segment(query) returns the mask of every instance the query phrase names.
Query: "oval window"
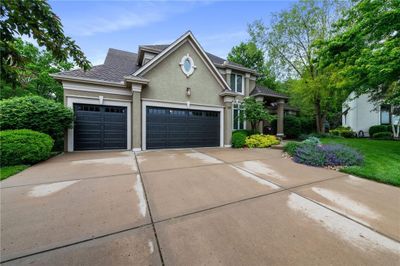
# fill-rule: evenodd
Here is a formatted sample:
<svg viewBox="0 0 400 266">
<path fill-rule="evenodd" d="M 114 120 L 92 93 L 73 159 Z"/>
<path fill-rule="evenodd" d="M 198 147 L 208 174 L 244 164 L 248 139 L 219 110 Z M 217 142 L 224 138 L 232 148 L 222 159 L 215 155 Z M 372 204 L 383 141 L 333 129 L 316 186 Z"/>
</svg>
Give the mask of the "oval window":
<svg viewBox="0 0 400 266">
<path fill-rule="evenodd" d="M 186 60 L 184 62 L 184 69 L 187 73 L 188 72 L 190 71 L 192 66 L 191 67 L 191 63 L 189 59 L 187 57 Z"/>
</svg>

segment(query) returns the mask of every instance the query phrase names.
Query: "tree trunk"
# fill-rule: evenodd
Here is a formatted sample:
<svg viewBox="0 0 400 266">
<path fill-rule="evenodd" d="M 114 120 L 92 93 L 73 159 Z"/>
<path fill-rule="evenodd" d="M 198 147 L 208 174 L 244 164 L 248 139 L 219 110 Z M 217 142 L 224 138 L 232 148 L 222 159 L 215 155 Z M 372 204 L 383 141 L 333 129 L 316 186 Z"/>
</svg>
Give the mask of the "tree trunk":
<svg viewBox="0 0 400 266">
<path fill-rule="evenodd" d="M 319 100 L 317 102 L 316 100 L 315 107 L 316 123 L 316 127 L 317 133 L 324 133 L 324 128 L 323 123 L 324 123 Z"/>
</svg>

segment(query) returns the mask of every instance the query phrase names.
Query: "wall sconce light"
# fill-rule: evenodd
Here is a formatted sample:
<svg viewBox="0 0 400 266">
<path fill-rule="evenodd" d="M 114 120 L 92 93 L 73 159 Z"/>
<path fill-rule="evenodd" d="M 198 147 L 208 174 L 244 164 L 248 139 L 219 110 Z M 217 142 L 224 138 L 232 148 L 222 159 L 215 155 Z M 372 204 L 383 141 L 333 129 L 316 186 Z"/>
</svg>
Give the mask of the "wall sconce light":
<svg viewBox="0 0 400 266">
<path fill-rule="evenodd" d="M 191 88 L 187 87 L 186 90 L 186 94 L 187 96 L 191 96 Z"/>
</svg>

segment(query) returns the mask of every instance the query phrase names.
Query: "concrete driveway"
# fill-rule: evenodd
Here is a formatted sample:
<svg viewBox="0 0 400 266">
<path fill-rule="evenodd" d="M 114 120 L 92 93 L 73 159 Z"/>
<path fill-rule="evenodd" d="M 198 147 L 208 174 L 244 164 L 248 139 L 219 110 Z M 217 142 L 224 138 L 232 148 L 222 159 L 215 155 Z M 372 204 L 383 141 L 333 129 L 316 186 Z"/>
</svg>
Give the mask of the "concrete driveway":
<svg viewBox="0 0 400 266">
<path fill-rule="evenodd" d="M 152 151 L 135 154 L 128 152 L 92 152 L 65 154 L 36 165 L 13 177 L 1 182 L 1 261 L 6 265 L 90 265 L 325 265 L 400 265 L 400 189 L 332 171 L 300 165 L 281 157 L 281 151 L 268 149 L 240 150 L 213 148 L 197 149 Z"/>
</svg>

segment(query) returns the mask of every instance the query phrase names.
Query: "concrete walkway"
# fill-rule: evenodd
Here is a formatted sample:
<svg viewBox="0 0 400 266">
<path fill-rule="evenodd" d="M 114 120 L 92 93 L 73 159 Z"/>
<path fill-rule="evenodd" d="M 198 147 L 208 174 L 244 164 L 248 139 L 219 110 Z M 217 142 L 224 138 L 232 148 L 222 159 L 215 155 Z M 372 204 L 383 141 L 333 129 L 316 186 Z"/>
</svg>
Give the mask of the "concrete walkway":
<svg viewBox="0 0 400 266">
<path fill-rule="evenodd" d="M 1 261 L 6 265 L 248 265 L 400 265 L 400 189 L 332 171 L 300 165 L 282 157 L 279 150 L 266 149 L 242 150 L 205 148 L 198 149 L 152 151 L 135 154 L 128 152 L 95 152 L 75 153 L 59 156 L 34 166 L 15 176 L 1 182 Z"/>
</svg>

